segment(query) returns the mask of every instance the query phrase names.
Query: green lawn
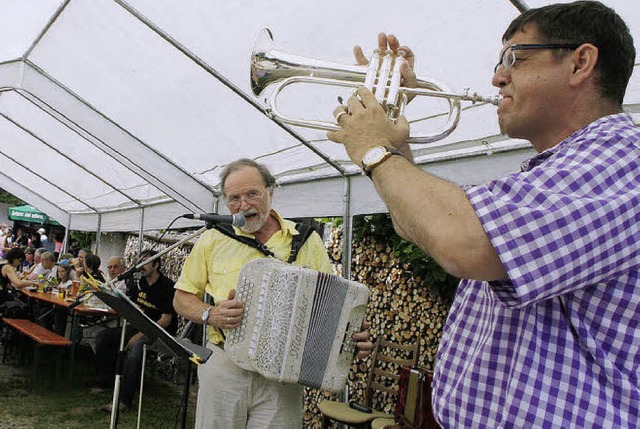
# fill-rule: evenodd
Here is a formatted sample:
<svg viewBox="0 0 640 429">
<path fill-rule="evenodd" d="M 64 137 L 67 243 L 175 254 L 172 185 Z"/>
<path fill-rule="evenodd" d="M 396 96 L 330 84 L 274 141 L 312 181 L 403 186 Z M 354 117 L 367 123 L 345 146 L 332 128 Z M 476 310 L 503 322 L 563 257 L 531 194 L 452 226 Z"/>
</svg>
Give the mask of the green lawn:
<svg viewBox="0 0 640 429">
<path fill-rule="evenodd" d="M 77 356 L 74 382 L 71 387 L 66 385 L 66 379 L 56 383 L 53 357 L 43 354 L 39 371 L 41 376 L 35 391 L 29 392 L 32 364 L 20 364 L 14 356 L 5 363 L 0 365 L 0 428 L 27 428 L 32 429 L 47 428 L 109 428 L 110 415 L 99 409 L 112 401 L 112 393 L 91 394 L 90 389 L 96 382 L 93 369 L 92 354 L 88 348 L 81 348 Z M 155 429 L 181 427 L 181 422 L 178 414 L 183 387 L 163 380 L 159 372 L 154 375 L 147 373 L 145 377 L 144 392 L 142 402 L 141 427 Z M 137 428 L 137 402 L 135 408 L 127 413 L 121 413 L 117 428 Z M 186 428 L 192 428 L 195 406 L 195 388 L 192 388 Z M 4 350 L 0 346 L 0 357 Z"/>
</svg>

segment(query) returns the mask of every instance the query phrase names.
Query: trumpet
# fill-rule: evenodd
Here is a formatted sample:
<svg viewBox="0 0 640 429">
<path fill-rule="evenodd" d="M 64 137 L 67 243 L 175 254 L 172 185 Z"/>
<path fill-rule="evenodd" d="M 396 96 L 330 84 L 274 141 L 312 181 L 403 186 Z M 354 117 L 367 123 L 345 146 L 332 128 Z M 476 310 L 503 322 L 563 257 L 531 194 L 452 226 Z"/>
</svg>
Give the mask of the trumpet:
<svg viewBox="0 0 640 429">
<path fill-rule="evenodd" d="M 499 96 L 486 97 L 474 93 L 469 95 L 469 89 L 465 89 L 462 94 L 456 94 L 439 82 L 417 76 L 417 88 L 400 87 L 401 79 L 400 68 L 405 59 L 400 55 L 394 58 L 390 49 L 383 53 L 377 49 L 372 56 L 368 66 L 348 65 L 323 61 L 291 54 L 271 48 L 274 40 L 270 30 L 265 28 L 260 33 L 254 46 L 251 59 L 251 85 L 253 94 L 258 98 L 269 87 L 274 88 L 267 100 L 267 114 L 287 124 L 309 128 L 331 131 L 339 130 L 340 126 L 333 122 L 293 118 L 282 114 L 277 107 L 277 98 L 284 88 L 295 83 L 305 83 L 354 88 L 364 86 L 373 92 L 377 100 L 384 108 L 389 118 L 394 120 L 404 113 L 404 109 L 410 99 L 415 96 L 421 96 L 441 98 L 448 100 L 449 112 L 445 125 L 429 134 L 409 137 L 408 142 L 422 144 L 444 139 L 454 131 L 459 121 L 461 109 L 460 101 L 468 101 L 474 104 L 478 102 L 498 105 L 501 100 Z"/>
</svg>

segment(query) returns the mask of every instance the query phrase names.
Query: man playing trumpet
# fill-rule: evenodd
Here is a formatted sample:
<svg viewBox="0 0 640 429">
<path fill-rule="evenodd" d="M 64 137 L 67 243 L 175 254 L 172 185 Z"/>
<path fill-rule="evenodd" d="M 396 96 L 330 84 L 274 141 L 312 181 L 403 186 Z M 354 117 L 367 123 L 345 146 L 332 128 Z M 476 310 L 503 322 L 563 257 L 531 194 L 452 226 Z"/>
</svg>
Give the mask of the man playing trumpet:
<svg viewBox="0 0 640 429">
<path fill-rule="evenodd" d="M 414 165 L 408 144 L 409 126 L 404 117 L 391 122 L 370 91 L 362 88 L 334 113 L 342 129 L 328 134 L 331 140 L 344 144 L 351 160 L 364 168 L 387 205 L 398 233 L 419 245 L 451 273 L 462 278 L 441 341 L 434 374 L 433 403 L 436 419 L 445 427 L 636 427 L 640 418 L 640 234 L 640 131 L 622 108 L 623 97 L 634 66 L 635 50 L 628 27 L 612 9 L 591 0 L 530 9 L 514 20 L 503 35 L 504 46 L 499 56 L 492 82 L 504 97 L 497 110 L 501 131 L 511 137 L 528 139 L 539 154 L 522 164 L 522 171 L 481 185 L 463 188 L 427 173 Z M 394 36 L 379 35 L 379 48 L 405 52 L 408 61 L 402 72 L 407 85 L 413 84 L 412 55 Z M 359 48 L 355 56 L 364 62 Z"/>
</svg>

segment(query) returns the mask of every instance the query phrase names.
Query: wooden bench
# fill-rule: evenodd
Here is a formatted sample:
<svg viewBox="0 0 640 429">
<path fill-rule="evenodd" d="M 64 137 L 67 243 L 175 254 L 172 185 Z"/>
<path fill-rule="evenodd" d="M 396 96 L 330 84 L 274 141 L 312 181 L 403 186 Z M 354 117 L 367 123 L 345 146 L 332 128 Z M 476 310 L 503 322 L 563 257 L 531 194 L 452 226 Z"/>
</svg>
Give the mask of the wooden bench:
<svg viewBox="0 0 640 429">
<path fill-rule="evenodd" d="M 22 319 L 2 318 L 3 322 L 8 326 L 12 327 L 22 334 L 32 339 L 34 343 L 33 370 L 32 375 L 31 388 L 35 389 L 37 379 L 37 374 L 40 357 L 40 351 L 42 347 L 70 347 L 73 342 L 49 330 L 44 327 L 26 319 Z M 56 375 L 59 376 L 60 358 L 58 354 L 56 365 Z"/>
</svg>

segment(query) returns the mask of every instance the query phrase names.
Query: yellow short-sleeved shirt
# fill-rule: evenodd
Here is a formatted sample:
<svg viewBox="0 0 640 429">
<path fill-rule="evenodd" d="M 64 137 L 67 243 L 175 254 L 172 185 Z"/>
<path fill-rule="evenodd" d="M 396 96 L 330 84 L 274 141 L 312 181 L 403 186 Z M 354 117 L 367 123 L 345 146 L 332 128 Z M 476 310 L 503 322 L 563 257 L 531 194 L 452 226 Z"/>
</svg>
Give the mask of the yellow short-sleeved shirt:
<svg viewBox="0 0 640 429">
<path fill-rule="evenodd" d="M 263 253 L 256 249 L 227 236 L 212 228 L 203 234 L 196 243 L 186 260 L 181 274 L 175 285 L 176 289 L 195 294 L 203 300 L 205 292 L 214 298 L 214 303 L 218 303 L 227 299 L 230 290 L 236 287 L 240 269 L 248 262 L 255 259 L 264 257 Z M 321 272 L 332 273 L 332 268 L 324 243 L 318 234 L 312 233 L 300 250 L 295 265 L 301 265 Z M 265 244 L 275 255 L 279 259 L 284 261 L 288 259 L 291 248 L 292 237 L 298 233 L 293 222 L 281 218 L 273 209 L 271 213 L 279 222 L 281 229 L 272 236 Z M 209 327 L 208 332 L 208 340 L 216 344 L 224 340 L 217 329 Z M 252 234 L 245 233 L 235 227 L 236 234 L 253 238 Z"/>
</svg>

